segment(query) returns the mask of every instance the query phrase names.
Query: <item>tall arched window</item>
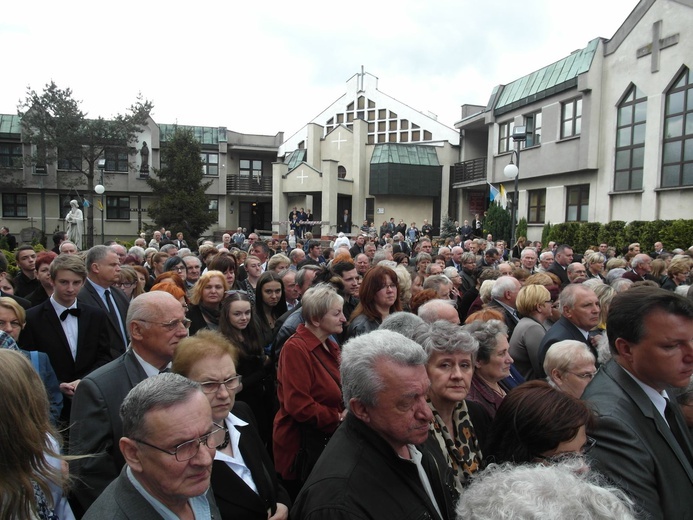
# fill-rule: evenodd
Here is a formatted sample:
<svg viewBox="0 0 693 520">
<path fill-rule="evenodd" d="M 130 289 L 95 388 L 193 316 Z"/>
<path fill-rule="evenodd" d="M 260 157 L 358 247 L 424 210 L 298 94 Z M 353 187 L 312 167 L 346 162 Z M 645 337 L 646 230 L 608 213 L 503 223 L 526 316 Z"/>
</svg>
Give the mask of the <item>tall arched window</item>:
<svg viewBox="0 0 693 520">
<path fill-rule="evenodd" d="M 647 99 L 634 84 L 626 93 L 618 107 L 614 185 L 614 191 L 641 190 L 643 185 L 643 176 Z"/>
<path fill-rule="evenodd" d="M 693 86 L 689 69 L 685 68 L 676 79 L 666 96 L 663 143 L 664 142 L 662 173 L 662 187 L 688 186 L 693 185 Z"/>
</svg>

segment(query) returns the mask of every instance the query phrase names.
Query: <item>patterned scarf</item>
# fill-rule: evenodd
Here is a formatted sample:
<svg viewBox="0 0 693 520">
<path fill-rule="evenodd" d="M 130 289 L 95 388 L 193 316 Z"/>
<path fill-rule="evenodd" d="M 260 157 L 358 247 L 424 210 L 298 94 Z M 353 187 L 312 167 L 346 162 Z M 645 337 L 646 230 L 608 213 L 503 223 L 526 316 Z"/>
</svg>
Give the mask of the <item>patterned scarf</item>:
<svg viewBox="0 0 693 520">
<path fill-rule="evenodd" d="M 441 416 L 429 399 L 428 403 L 433 413 L 434 419 L 429 426 L 429 430 L 438 443 L 454 473 L 457 490 L 462 493 L 472 475 L 482 469 L 482 454 L 474 428 L 468 413 L 467 405 L 464 400 L 458 403 L 453 412 L 453 425 L 454 431 L 450 434 Z"/>
</svg>

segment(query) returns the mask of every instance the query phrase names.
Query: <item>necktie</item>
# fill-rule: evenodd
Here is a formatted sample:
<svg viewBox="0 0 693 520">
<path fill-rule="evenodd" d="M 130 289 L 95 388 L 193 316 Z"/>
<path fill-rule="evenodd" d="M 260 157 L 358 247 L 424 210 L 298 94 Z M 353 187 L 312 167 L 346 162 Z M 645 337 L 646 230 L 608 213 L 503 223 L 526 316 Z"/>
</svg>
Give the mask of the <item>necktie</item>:
<svg viewBox="0 0 693 520">
<path fill-rule="evenodd" d="M 672 432 L 683 452 L 689 461 L 693 463 L 686 439 L 686 435 L 680 428 L 673 408 L 668 398 L 665 410 L 665 417 Z"/>
<path fill-rule="evenodd" d="M 78 318 L 81 314 L 81 310 L 78 308 L 71 308 L 63 311 L 60 315 L 60 317 L 61 321 L 65 321 L 68 315 L 72 315 Z"/>
<path fill-rule="evenodd" d="M 111 302 L 111 295 L 110 290 L 106 289 L 104 293 L 109 314 L 118 322 L 118 318 L 116 314 L 115 315 L 115 310 L 112 303 Z"/>
</svg>

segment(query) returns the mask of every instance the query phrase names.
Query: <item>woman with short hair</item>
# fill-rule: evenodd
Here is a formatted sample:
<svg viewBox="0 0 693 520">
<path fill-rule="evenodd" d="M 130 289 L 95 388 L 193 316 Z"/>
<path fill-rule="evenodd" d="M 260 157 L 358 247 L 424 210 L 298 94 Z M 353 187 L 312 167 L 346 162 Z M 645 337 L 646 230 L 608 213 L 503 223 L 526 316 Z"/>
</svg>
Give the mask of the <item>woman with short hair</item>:
<svg viewBox="0 0 693 520">
<path fill-rule="evenodd" d="M 488 414 L 493 418 L 500 405 L 511 388 L 502 381 L 510 375 L 510 370 L 513 360 L 509 353 L 509 347 L 507 339 L 507 326 L 499 320 L 490 320 L 486 322 L 476 321 L 464 326 L 465 330 L 471 334 L 479 343 L 479 348 L 475 365 L 475 369 L 468 398 L 482 405 Z"/>
<path fill-rule="evenodd" d="M 273 441 L 275 464 L 291 496 L 295 497 L 330 438 L 346 414 L 342 397 L 339 366 L 341 349 L 331 338 L 341 334 L 345 320 L 342 309 L 343 299 L 330 284 L 320 283 L 306 291 L 303 296 L 301 310 L 304 321 L 284 344 L 279 357 L 277 376 L 277 395 L 280 407 L 274 420 Z"/>
<path fill-rule="evenodd" d="M 539 348 L 546 331 L 546 322 L 551 317 L 553 304 L 549 290 L 542 285 L 525 285 L 519 292 L 516 299 L 517 311 L 522 317 L 515 328 L 509 343 L 510 347 L 510 354 L 514 360 L 515 368 L 521 373 L 525 380 L 536 379 L 541 372 L 541 368 L 539 364 Z"/>
<path fill-rule="evenodd" d="M 579 399 L 582 395 L 586 387 L 596 375 L 595 357 L 588 347 L 582 342 L 574 340 L 564 340 L 553 344 L 547 351 L 543 366 L 549 384 L 559 390 Z"/>
<path fill-rule="evenodd" d="M 490 424 L 490 417 L 478 403 L 466 400 L 473 375 L 478 343 L 470 334 L 460 327 L 445 321 L 438 321 L 431 324 L 424 324 L 417 328 L 412 339 L 422 346 L 428 357 L 426 368 L 431 384 L 428 391 L 428 402 L 434 418 L 429 427 L 429 442 L 441 450 L 454 474 L 457 491 L 461 493 L 473 475 L 483 468 L 482 440 L 478 433 L 484 435 Z"/>
</svg>

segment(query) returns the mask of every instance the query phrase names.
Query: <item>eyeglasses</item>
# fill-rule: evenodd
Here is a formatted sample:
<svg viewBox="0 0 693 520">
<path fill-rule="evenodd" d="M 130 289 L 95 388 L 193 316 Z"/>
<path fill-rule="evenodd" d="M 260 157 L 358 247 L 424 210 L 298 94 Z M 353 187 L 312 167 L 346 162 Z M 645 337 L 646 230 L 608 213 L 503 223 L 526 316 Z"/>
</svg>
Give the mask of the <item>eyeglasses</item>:
<svg viewBox="0 0 693 520">
<path fill-rule="evenodd" d="M 214 381 L 204 382 L 200 383 L 202 390 L 205 394 L 213 394 L 217 393 L 221 385 L 224 385 L 228 392 L 231 393 L 240 391 L 242 383 L 242 375 L 237 375 L 220 382 L 212 382 Z"/>
<path fill-rule="evenodd" d="M 137 284 L 133 282 L 115 282 L 117 283 L 113 284 L 114 286 L 124 288 L 130 288 L 135 285 Z"/>
<path fill-rule="evenodd" d="M 177 319 L 166 323 L 156 322 L 146 320 L 142 319 L 136 320 L 141 322 L 156 324 L 161 326 L 167 330 L 172 331 L 176 329 L 181 325 L 186 329 L 189 329 L 191 324 L 191 320 L 187 318 Z"/>
<path fill-rule="evenodd" d="M 569 371 L 566 371 L 569 373 L 575 376 L 584 380 L 588 380 L 587 379 L 591 380 L 596 376 L 597 372 L 593 372 L 577 373 Z"/>
<path fill-rule="evenodd" d="M 176 460 L 180 462 L 185 462 L 195 457 L 199 451 L 200 445 L 204 443 L 207 448 L 215 449 L 224 442 L 226 434 L 225 428 L 215 424 L 216 428 L 210 432 L 196 439 L 189 440 L 178 445 L 171 451 L 163 449 L 140 439 L 132 439 L 136 442 L 150 447 L 167 454 L 175 456 Z"/>
<path fill-rule="evenodd" d="M 178 264 L 178 265 L 173 267 L 172 270 L 178 272 L 182 272 L 187 271 L 187 267 L 183 264 Z"/>
<path fill-rule="evenodd" d="M 397 285 L 393 284 L 384 284 L 386 285 L 382 285 L 379 290 L 395 290 L 397 289 Z"/>
<path fill-rule="evenodd" d="M 4 330 L 7 325 L 9 324 L 9 326 L 13 329 L 20 329 L 21 325 L 19 321 L 15 320 L 9 322 L 5 321 L 0 321 L 0 330 Z"/>
</svg>

